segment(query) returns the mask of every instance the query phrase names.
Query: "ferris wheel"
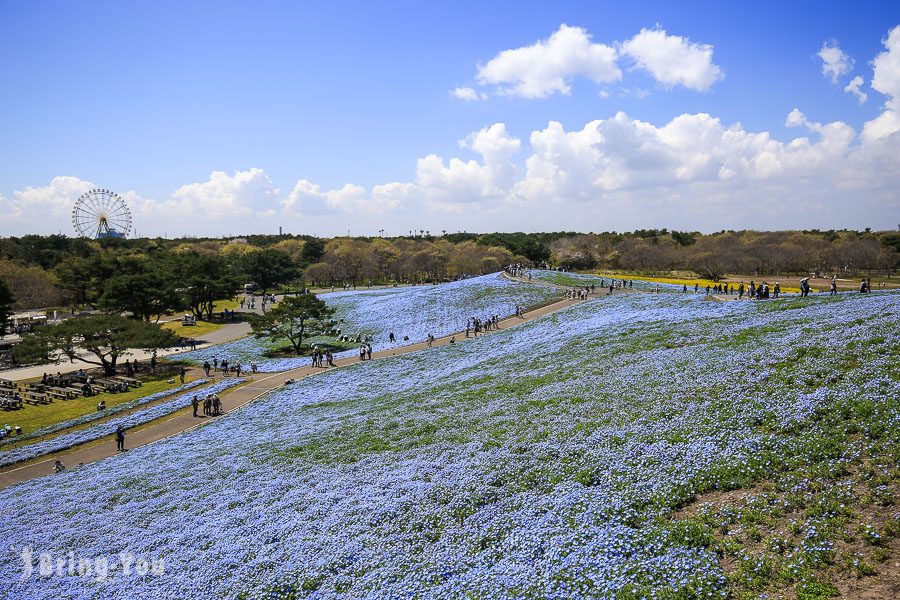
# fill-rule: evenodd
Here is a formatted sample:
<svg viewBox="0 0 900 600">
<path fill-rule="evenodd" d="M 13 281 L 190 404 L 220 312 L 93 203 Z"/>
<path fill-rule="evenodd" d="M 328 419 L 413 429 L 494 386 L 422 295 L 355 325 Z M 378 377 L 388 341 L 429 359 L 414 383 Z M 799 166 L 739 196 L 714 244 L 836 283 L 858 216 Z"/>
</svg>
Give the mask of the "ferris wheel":
<svg viewBox="0 0 900 600">
<path fill-rule="evenodd" d="M 131 230 L 132 222 L 131 214 L 123 198 L 110 190 L 102 189 L 92 189 L 78 198 L 73 207 L 72 218 L 74 229 L 81 236 L 91 238 L 125 238 Z"/>
</svg>

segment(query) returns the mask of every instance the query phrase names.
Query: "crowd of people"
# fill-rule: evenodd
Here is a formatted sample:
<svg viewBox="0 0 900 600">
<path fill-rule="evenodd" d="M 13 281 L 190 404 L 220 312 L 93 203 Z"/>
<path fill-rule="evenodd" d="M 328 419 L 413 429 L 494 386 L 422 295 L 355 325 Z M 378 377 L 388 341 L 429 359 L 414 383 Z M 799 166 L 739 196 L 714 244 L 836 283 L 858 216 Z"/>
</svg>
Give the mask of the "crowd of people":
<svg viewBox="0 0 900 600">
<path fill-rule="evenodd" d="M 234 373 L 235 377 L 240 377 L 244 367 L 239 361 L 232 366 L 227 358 L 220 360 L 215 356 L 211 364 L 208 360 L 205 360 L 202 366 L 206 377 L 210 377 L 211 372 L 221 371 L 226 378 L 230 373 Z M 254 361 L 251 365 L 251 372 L 256 374 L 258 366 Z M 182 374 L 182 383 L 183 381 L 183 372 Z"/>
<path fill-rule="evenodd" d="M 194 417 L 199 417 L 198 412 L 202 404 L 203 416 L 217 416 L 222 414 L 222 402 L 217 393 L 205 395 L 201 401 L 200 395 L 194 395 L 191 403 Z"/>
<path fill-rule="evenodd" d="M 257 295 L 250 295 L 248 296 L 242 296 L 239 301 L 239 305 L 241 309 L 246 309 L 255 310 L 257 301 Z M 277 297 L 273 294 L 262 294 L 258 297 L 260 301 L 262 310 L 265 312 L 268 304 L 277 304 Z M 234 314 L 232 310 L 232 318 Z"/>
<path fill-rule="evenodd" d="M 465 329 L 465 338 L 469 338 L 473 333 L 475 338 L 479 334 L 487 331 L 498 330 L 500 320 L 499 315 L 493 315 L 483 320 L 476 317 L 472 317 L 467 321 Z M 517 305 L 517 311 L 520 309 Z"/>
</svg>

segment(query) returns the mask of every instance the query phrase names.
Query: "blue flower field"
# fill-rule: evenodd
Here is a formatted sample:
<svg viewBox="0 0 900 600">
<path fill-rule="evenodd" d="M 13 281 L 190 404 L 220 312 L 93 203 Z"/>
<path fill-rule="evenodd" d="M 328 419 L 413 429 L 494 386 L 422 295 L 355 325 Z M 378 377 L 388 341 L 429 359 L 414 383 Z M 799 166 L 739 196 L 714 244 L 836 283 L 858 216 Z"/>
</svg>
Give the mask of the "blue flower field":
<svg viewBox="0 0 900 600">
<path fill-rule="evenodd" d="M 896 498 L 900 434 L 900 293 L 881 293 L 773 301 L 718 302 L 691 295 L 634 293 L 597 298 L 476 340 L 329 371 L 298 382 L 196 430 L 72 471 L 0 490 L 0 537 L 12 547 L 0 554 L 0 589 L 16 598 L 307 598 L 357 597 L 424 598 L 719 598 L 785 594 L 807 598 L 828 597 L 848 576 L 873 577 L 890 570 L 890 548 L 900 531 Z M 471 315 L 465 310 L 478 291 L 458 306 L 426 308 L 449 297 L 444 286 L 441 295 L 406 305 L 401 291 L 350 295 L 342 315 L 381 336 L 386 326 L 415 340 L 426 331 L 414 319 L 455 328 L 479 311 L 504 312 L 493 299 Z M 106 579 L 84 576 L 22 578 L 21 548 L 57 556 L 116 557 L 121 551 L 165 561 L 161 575 L 112 570 Z"/>
</svg>

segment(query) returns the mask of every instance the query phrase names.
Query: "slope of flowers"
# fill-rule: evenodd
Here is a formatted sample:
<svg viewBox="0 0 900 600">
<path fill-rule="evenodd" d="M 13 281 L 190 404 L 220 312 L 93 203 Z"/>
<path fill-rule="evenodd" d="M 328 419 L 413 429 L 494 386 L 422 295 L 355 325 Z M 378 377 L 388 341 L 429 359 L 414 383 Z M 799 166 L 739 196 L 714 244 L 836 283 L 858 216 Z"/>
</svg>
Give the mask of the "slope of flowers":
<svg viewBox="0 0 900 600">
<path fill-rule="evenodd" d="M 130 414 L 114 418 L 92 426 L 36 443 L 0 453 L 0 467 L 27 460 L 62 450 L 113 434 L 119 425 L 127 429 L 155 420 L 190 405 L 194 393 L 181 395 L 153 407 Z M 217 393 L 241 383 L 245 380 L 236 378 L 222 381 L 211 385 L 202 391 L 203 395 Z M 132 407 L 132 409 L 151 401 L 147 398 Z M 156 394 L 153 396 L 161 397 L 171 395 L 171 391 L 161 395 Z M 195 386 L 187 384 L 182 388 L 187 389 Z M 209 380 L 200 380 L 194 384 L 204 383 Z"/>
<path fill-rule="evenodd" d="M 900 293 L 762 303 L 717 303 L 679 295 L 631 294 L 583 303 L 532 322 L 478 340 L 333 371 L 297 383 L 205 427 L 85 468 L 0 490 L 0 536 L 15 546 L 0 555 L 0 578 L 17 597 L 56 598 L 135 596 L 159 598 L 280 597 L 649 597 L 718 598 L 727 596 L 726 579 L 711 550 L 671 531 L 662 520 L 700 491 L 737 487 L 771 472 L 816 422 L 817 415 L 863 393 L 873 401 L 874 419 L 898 424 Z M 165 574 L 149 576 L 115 570 L 105 582 L 76 576 L 20 579 L 22 546 L 54 556 L 116 557 L 119 552 L 165 561 Z"/>
<path fill-rule="evenodd" d="M 343 333 L 354 337 L 358 334 L 371 335 L 373 350 L 381 350 L 424 341 L 429 334 L 439 337 L 463 330 L 468 319 L 474 317 L 485 319 L 495 315 L 505 317 L 514 314 L 516 305 L 526 308 L 549 303 L 558 297 L 559 293 L 549 288 L 512 281 L 497 274 L 493 274 L 434 286 L 423 286 L 329 293 L 320 297 L 336 310 L 335 316 Z M 227 359 L 233 364 L 240 361 L 246 369 L 251 362 L 256 362 L 260 371 L 267 372 L 283 371 L 310 363 L 308 358 L 286 358 L 270 359 L 263 357 L 267 347 L 265 342 L 251 337 L 183 354 L 179 358 L 201 365 L 204 360 Z M 336 357 L 353 355 L 357 350 L 349 350 Z M 391 331 L 395 334 L 396 342 L 388 342 Z"/>
<path fill-rule="evenodd" d="M 116 405 L 102 411 L 90 413 L 43 427 L 27 434 L 4 440 L 0 444 L 16 442 L 17 443 L 40 437 L 105 418 L 155 401 L 207 383 L 208 379 L 200 379 L 180 385 L 174 388 L 147 395 L 121 404 Z M 0 463 L 4 454 L 0 451 Z"/>
</svg>

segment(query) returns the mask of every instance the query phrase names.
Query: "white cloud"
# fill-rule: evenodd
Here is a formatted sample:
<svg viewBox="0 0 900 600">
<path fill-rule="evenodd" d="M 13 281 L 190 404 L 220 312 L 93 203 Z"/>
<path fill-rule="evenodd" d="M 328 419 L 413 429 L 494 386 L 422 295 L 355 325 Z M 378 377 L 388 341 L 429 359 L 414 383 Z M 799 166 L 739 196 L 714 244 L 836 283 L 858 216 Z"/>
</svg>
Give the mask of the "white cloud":
<svg viewBox="0 0 900 600">
<path fill-rule="evenodd" d="M 615 49 L 604 44 L 591 42 L 591 35 L 581 28 L 563 25 L 546 40 L 540 40 L 531 45 L 503 51 L 478 69 L 477 79 L 480 85 L 496 85 L 501 93 L 529 98 L 543 98 L 555 93 L 570 94 L 572 81 L 576 77 L 585 77 L 597 83 L 616 81 L 621 78 L 621 72 L 616 63 L 617 54 Z"/>
<path fill-rule="evenodd" d="M 841 171 L 856 135 L 852 128 L 839 122 L 824 125 L 810 122 L 796 109 L 788 116 L 787 123 L 792 126 L 804 127 L 817 136 L 816 142 L 802 136 L 787 143 L 773 140 L 767 132 L 756 133 L 745 131 L 740 125 L 724 126 L 718 119 L 706 114 L 684 114 L 660 127 L 631 118 L 620 112 L 610 119 L 592 121 L 580 130 L 567 132 L 559 122 L 551 122 L 544 130 L 531 133 L 533 153 L 526 161 L 526 175 L 516 186 L 516 196 L 524 200 L 566 202 L 573 199 L 588 201 L 599 200 L 610 192 L 677 188 L 685 184 L 724 183 L 733 186 L 762 181 L 788 183 L 795 177 L 819 176 L 828 177 Z"/>
<path fill-rule="evenodd" d="M 837 83 L 838 79 L 844 75 L 850 72 L 853 67 L 854 63 L 852 58 L 840 49 L 836 41 L 831 40 L 824 43 L 817 54 L 822 61 L 822 72 L 823 76 L 829 77 L 833 83 Z"/>
<path fill-rule="evenodd" d="M 713 49 L 712 45 L 693 43 L 687 38 L 675 35 L 668 35 L 663 29 L 642 29 L 639 33 L 622 44 L 620 48 L 622 53 L 634 59 L 636 66 L 648 72 L 659 82 L 665 86 L 671 87 L 676 85 L 704 92 L 724 76 L 722 69 L 712 61 Z"/>
<path fill-rule="evenodd" d="M 232 177 L 223 171 L 213 171 L 208 181 L 184 185 L 173 192 L 171 200 L 163 203 L 150 202 L 151 207 L 165 210 L 174 209 L 180 214 L 216 219 L 226 217 L 242 216 L 271 211 L 279 192 L 263 169 L 252 168 L 247 171 L 237 171 Z"/>
<path fill-rule="evenodd" d="M 521 147 L 520 140 L 509 136 L 504 123 L 497 123 L 472 134 L 459 142 L 461 147 L 470 149 L 482 156 L 482 163 L 475 160 L 464 161 L 458 158 L 451 158 L 446 165 L 440 156 L 433 154 L 417 160 L 416 179 L 417 193 L 431 209 L 446 211 L 459 210 L 462 205 L 503 198 L 515 183 L 519 170 L 511 158 Z"/>
<path fill-rule="evenodd" d="M 844 92 L 850 93 L 856 97 L 860 105 L 864 104 L 868 100 L 868 95 L 864 92 L 860 90 L 864 82 L 863 76 L 856 75 L 843 89 Z"/>
<path fill-rule="evenodd" d="M 74 202 L 83 194 L 96 186 L 90 182 L 71 176 L 57 176 L 52 179 L 49 185 L 41 187 L 28 186 L 24 191 L 14 191 L 14 200 L 10 203 L 14 208 L 14 212 L 32 215 L 38 218 L 57 218 L 71 215 Z"/>
<path fill-rule="evenodd" d="M 374 186 L 371 196 L 364 187 L 349 183 L 338 189 L 323 191 L 320 186 L 302 178 L 296 184 L 288 197 L 282 201 L 283 211 L 288 214 L 299 213 L 306 215 L 324 215 L 341 213 L 348 214 L 369 214 L 389 211 L 400 207 L 404 198 L 408 197 L 411 184 L 393 183 Z"/>
<path fill-rule="evenodd" d="M 466 101 L 474 101 L 485 98 L 485 95 L 470 87 L 458 87 L 451 91 L 451 93 L 455 98 Z"/>
<path fill-rule="evenodd" d="M 873 75 L 871 86 L 874 90 L 887 96 L 882 114 L 876 118 L 865 123 L 862 136 L 866 140 L 872 141 L 888 137 L 900 130 L 900 26 L 896 26 L 889 33 L 883 44 L 886 50 L 878 54 L 873 61 Z"/>
</svg>

